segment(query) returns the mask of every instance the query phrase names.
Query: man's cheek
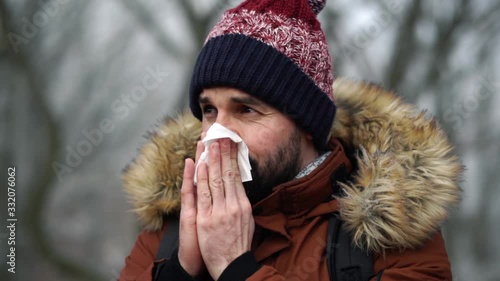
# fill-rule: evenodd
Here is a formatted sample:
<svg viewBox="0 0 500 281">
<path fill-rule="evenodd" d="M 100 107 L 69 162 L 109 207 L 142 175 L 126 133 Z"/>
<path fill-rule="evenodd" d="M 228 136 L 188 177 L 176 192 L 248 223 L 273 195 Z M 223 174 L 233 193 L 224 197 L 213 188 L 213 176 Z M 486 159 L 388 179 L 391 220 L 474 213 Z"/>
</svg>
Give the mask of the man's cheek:
<svg viewBox="0 0 500 281">
<path fill-rule="evenodd" d="M 255 130 L 256 133 L 255 136 L 256 139 L 259 140 L 261 146 L 262 145 L 269 139 L 269 136 L 267 132 L 267 128 L 260 128 L 259 130 Z"/>
</svg>

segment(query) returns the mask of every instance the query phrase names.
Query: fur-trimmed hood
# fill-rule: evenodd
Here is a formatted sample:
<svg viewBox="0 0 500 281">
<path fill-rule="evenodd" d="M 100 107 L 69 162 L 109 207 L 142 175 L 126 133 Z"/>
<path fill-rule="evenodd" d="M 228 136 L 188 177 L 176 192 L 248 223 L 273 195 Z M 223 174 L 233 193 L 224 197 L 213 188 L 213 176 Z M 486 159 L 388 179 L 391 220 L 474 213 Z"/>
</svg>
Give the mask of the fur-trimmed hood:
<svg viewBox="0 0 500 281">
<path fill-rule="evenodd" d="M 382 253 L 387 250 L 415 248 L 433 234 L 447 218 L 450 210 L 459 203 L 461 192 L 458 186 L 462 170 L 462 165 L 443 131 L 436 120 L 417 110 L 414 106 L 404 103 L 401 98 L 374 85 L 339 78 L 333 85 L 337 110 L 331 136 L 341 140 L 357 150 L 357 170 L 352 182 L 343 185 L 346 195 L 338 199 L 342 217 L 353 234 L 355 243 L 375 253 Z M 123 181 L 125 190 L 131 199 L 135 210 L 146 230 L 158 230 L 162 227 L 163 215 L 178 212 L 180 207 L 180 191 L 184 161 L 188 157 L 193 157 L 201 131 L 201 123 L 189 113 L 185 112 L 175 119 L 166 119 L 151 133 L 134 161 L 124 170 Z"/>
</svg>

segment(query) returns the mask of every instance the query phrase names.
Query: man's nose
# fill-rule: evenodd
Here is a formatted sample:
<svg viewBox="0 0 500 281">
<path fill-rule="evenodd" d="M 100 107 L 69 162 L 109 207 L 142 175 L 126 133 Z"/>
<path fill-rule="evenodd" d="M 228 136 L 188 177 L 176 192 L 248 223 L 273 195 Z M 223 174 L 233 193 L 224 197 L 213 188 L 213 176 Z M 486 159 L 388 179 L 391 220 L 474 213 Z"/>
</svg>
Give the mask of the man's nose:
<svg viewBox="0 0 500 281">
<path fill-rule="evenodd" d="M 217 123 L 234 132 L 238 132 L 237 131 L 238 128 L 236 128 L 234 118 L 229 114 L 225 112 L 220 112 L 217 114 L 216 123 Z"/>
</svg>

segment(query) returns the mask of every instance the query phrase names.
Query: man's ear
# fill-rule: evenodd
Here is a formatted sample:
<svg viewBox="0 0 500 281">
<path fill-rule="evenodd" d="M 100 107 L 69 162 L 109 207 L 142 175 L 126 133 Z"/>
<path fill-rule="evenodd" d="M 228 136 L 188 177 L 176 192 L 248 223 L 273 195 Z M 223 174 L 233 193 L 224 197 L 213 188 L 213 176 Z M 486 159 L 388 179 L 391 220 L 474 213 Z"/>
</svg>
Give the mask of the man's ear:
<svg viewBox="0 0 500 281">
<path fill-rule="evenodd" d="M 305 136 L 306 140 L 311 141 L 313 140 L 313 138 L 311 134 L 310 133 L 306 133 Z"/>
</svg>

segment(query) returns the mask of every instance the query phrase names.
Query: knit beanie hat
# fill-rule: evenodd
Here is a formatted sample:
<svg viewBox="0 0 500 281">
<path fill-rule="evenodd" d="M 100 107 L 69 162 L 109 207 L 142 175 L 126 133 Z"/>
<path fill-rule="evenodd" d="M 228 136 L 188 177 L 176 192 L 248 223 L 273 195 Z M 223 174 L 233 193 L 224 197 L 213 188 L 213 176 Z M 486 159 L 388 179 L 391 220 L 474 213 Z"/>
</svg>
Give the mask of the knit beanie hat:
<svg viewBox="0 0 500 281">
<path fill-rule="evenodd" d="M 237 88 L 273 106 L 296 122 L 299 127 L 311 134 L 316 145 L 323 147 L 327 141 L 335 114 L 332 89 L 333 73 L 330 56 L 324 33 L 316 16 L 324 7 L 326 0 L 246 0 L 238 6 L 225 12 L 222 18 L 210 32 L 195 64 L 190 86 L 190 108 L 195 117 L 202 120 L 202 113 L 198 99 L 203 89 L 220 86 Z"/>
</svg>

